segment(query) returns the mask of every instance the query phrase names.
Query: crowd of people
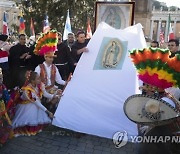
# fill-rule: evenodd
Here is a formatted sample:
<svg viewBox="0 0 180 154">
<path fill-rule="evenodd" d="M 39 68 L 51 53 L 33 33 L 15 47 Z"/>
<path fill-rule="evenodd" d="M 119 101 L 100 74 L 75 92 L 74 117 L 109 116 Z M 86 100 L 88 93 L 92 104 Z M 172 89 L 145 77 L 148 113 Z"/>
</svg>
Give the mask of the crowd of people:
<svg viewBox="0 0 180 154">
<path fill-rule="evenodd" d="M 38 55 L 34 53 L 38 41 L 41 36 L 38 32 L 35 36 L 35 41 L 29 46 L 27 46 L 26 35 L 20 33 L 18 43 L 14 45 L 10 45 L 7 41 L 8 36 L 4 35 L 0 35 L 0 67 L 3 69 L 0 72 L 0 87 L 1 91 L 0 114 L 0 144 L 5 143 L 7 139 L 13 136 L 26 135 L 34 135 L 41 131 L 43 127 L 50 123 L 54 116 L 53 114 L 62 95 L 62 90 L 67 84 L 69 76 L 73 73 L 76 66 L 83 52 L 88 52 L 87 44 L 89 40 L 86 39 L 86 35 L 83 31 L 79 31 L 76 35 L 76 39 L 73 33 L 68 33 L 68 39 L 62 42 L 62 34 L 57 31 L 57 52 L 50 50 L 42 55 Z M 179 40 L 169 40 L 167 48 L 168 47 L 171 53 L 171 57 L 180 52 L 178 51 L 179 45 Z M 150 46 L 154 48 L 159 47 L 159 43 L 153 40 L 150 45 Z"/>
</svg>

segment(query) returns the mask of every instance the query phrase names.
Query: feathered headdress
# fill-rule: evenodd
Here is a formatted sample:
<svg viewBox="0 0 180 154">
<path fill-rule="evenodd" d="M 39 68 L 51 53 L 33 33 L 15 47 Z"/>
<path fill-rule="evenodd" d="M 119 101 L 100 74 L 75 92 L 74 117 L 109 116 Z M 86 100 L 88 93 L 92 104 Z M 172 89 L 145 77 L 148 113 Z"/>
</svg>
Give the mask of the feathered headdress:
<svg viewBox="0 0 180 154">
<path fill-rule="evenodd" d="M 153 48 L 149 47 L 151 48 L 145 48 L 141 50 L 137 49 L 130 51 L 130 56 L 138 72 L 138 76 L 140 80 L 141 80 L 145 83 L 155 86 L 159 88 L 165 89 L 171 87 L 180 87 L 180 55 L 178 54 L 176 54 L 173 58 L 169 58 L 170 54 L 170 51 L 167 49 Z"/>
<path fill-rule="evenodd" d="M 47 55 L 54 55 L 54 53 L 57 49 L 58 38 L 58 34 L 56 30 L 53 30 L 49 31 L 41 35 L 38 39 L 36 43 L 36 45 L 34 50 L 34 54 L 42 56 Z"/>
</svg>

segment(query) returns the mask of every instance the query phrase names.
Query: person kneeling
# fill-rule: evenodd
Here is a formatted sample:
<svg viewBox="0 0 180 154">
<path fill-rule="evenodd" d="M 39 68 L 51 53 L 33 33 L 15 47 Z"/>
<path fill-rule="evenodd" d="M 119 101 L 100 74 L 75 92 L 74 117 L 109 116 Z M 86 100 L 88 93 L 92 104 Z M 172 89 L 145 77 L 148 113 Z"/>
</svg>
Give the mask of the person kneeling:
<svg viewBox="0 0 180 154">
<path fill-rule="evenodd" d="M 22 88 L 22 93 L 19 100 L 19 104 L 17 105 L 17 109 L 12 124 L 14 130 L 15 136 L 24 135 L 35 135 L 42 130 L 42 129 L 45 125 L 49 124 L 54 117 L 55 116 L 42 105 L 40 99 L 41 101 L 42 96 L 46 97 L 50 99 L 53 99 L 61 96 L 54 95 L 47 93 L 44 87 L 44 83 L 41 83 L 40 76 L 35 72 L 31 72 L 28 77 L 26 84 Z"/>
</svg>

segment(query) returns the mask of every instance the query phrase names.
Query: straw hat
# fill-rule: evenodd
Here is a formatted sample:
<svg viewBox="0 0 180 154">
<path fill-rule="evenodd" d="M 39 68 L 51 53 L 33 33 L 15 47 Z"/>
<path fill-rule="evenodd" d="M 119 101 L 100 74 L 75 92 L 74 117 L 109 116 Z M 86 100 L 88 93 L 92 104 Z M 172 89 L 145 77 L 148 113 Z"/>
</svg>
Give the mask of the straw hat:
<svg viewBox="0 0 180 154">
<path fill-rule="evenodd" d="M 152 125 L 162 125 L 171 121 L 180 116 L 180 115 L 179 111 L 175 109 L 172 105 L 165 101 L 161 99 L 154 97 L 137 94 L 138 95 L 133 95 L 126 99 L 124 106 L 124 111 L 127 117 L 132 121 L 139 124 Z"/>
</svg>

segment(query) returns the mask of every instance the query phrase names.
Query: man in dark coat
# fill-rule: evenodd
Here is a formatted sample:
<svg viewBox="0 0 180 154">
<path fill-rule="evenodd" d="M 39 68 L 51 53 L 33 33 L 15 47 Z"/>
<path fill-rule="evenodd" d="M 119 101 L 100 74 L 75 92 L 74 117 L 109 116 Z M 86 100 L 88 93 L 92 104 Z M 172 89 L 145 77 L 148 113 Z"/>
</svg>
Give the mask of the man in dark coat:
<svg viewBox="0 0 180 154">
<path fill-rule="evenodd" d="M 73 44 L 74 44 L 75 40 L 75 38 L 74 33 L 68 33 L 68 36 L 67 40 L 66 40 L 62 42 L 70 48 L 70 52 Z"/>
<path fill-rule="evenodd" d="M 63 80 L 67 80 L 69 76 L 70 72 L 70 66 L 74 66 L 75 62 L 75 60 L 73 60 L 72 56 L 71 56 L 69 47 L 67 46 L 63 43 L 62 42 L 62 34 L 60 33 L 58 33 L 58 42 L 57 49 L 58 49 L 55 53 L 57 57 L 55 58 L 54 59 L 54 63 L 58 69 L 61 76 Z"/>
<path fill-rule="evenodd" d="M 31 56 L 29 53 L 29 48 L 25 45 L 26 43 L 26 36 L 24 34 L 20 34 L 19 37 L 19 43 L 16 45 L 10 48 L 9 55 L 9 62 L 11 78 L 12 83 L 11 88 L 13 88 L 17 86 L 22 87 L 25 81 L 25 74 L 27 70 L 27 63 L 29 58 L 30 60 Z"/>
<path fill-rule="evenodd" d="M 83 31 L 79 31 L 77 34 L 77 41 L 72 45 L 72 49 L 71 54 L 72 52 L 73 60 L 74 58 L 77 64 L 83 52 L 88 52 L 88 48 L 86 47 L 89 41 L 90 40 L 86 40 L 85 37 L 85 33 Z"/>
</svg>

